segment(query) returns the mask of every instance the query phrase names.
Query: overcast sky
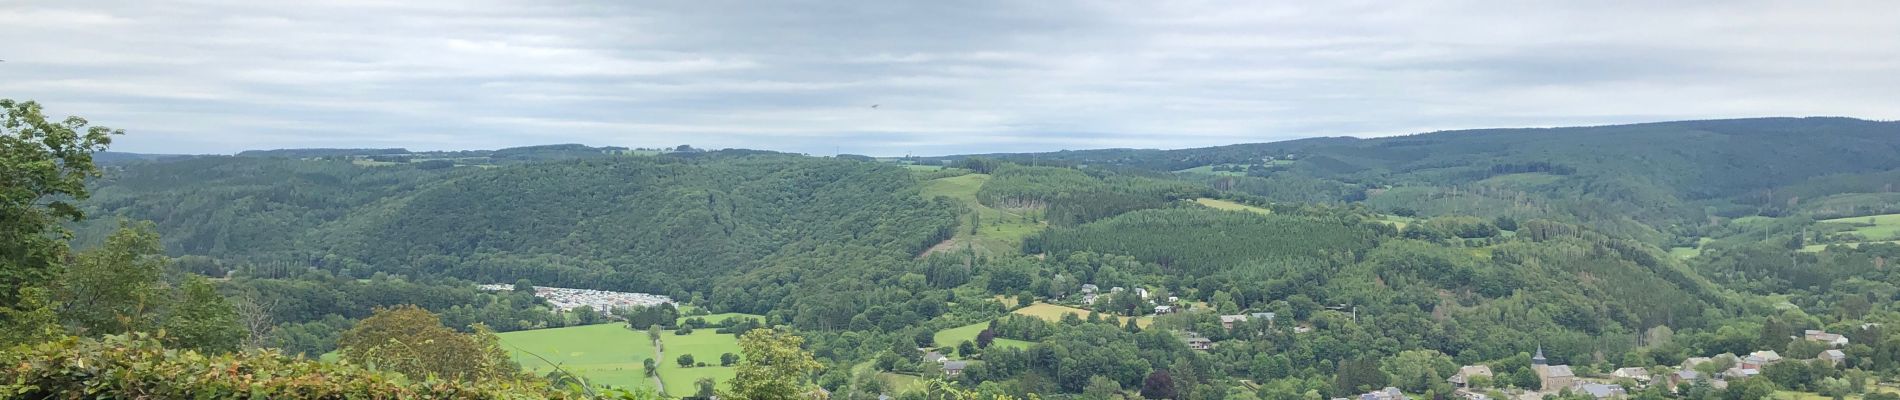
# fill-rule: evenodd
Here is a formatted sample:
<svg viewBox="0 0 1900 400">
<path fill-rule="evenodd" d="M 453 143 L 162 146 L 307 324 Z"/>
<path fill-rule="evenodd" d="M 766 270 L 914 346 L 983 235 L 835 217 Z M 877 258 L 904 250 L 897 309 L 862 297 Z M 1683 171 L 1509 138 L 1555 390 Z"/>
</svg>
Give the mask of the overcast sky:
<svg viewBox="0 0 1900 400">
<path fill-rule="evenodd" d="M 1118 147 L 1179 148 L 1321 136 L 1378 136 L 1463 128 L 1576 125 L 1710 118 L 1821 115 L 1900 120 L 1900 7 L 1889 1 L 1839 2 L 1668 1 L 1502 2 L 1377 1 L 1269 2 L 875 1 L 295 1 L 241 0 L 151 1 L 0 1 L 0 97 L 38 100 L 58 115 L 76 114 L 128 132 L 113 150 L 170 153 L 227 153 L 247 149 L 307 147 L 405 147 L 413 149 L 474 149 L 557 143 L 630 146 L 746 147 L 821 154 L 919 155 Z"/>
</svg>

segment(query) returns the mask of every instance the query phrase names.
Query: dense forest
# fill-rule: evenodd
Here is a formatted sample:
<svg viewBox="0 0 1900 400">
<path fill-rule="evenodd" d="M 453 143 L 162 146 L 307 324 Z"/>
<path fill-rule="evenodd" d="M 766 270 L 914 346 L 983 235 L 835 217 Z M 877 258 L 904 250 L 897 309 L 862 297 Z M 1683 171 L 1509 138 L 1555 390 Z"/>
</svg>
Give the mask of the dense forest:
<svg viewBox="0 0 1900 400">
<path fill-rule="evenodd" d="M 1539 364 L 1568 365 L 1577 376 L 1646 399 L 1758 399 L 1782 392 L 1874 399 L 1900 374 L 1900 337 L 1888 338 L 1882 327 L 1900 323 L 1900 277 L 1887 265 L 1900 255 L 1894 188 L 1900 169 L 1900 124 L 1832 118 L 1676 122 L 1602 127 L 1441 132 L 1379 139 L 1327 138 L 1182 150 L 1100 150 L 923 158 L 817 157 L 745 150 L 599 148 L 565 145 L 469 152 L 415 152 L 403 149 L 290 149 L 188 157 L 116 156 L 74 197 L 71 246 L 82 255 L 71 277 L 110 281 L 89 268 L 158 257 L 145 268 L 176 299 L 222 297 L 231 307 L 229 332 L 168 306 L 153 321 L 233 337 L 214 347 L 192 340 L 113 337 L 127 347 L 264 348 L 309 356 L 367 357 L 363 339 L 414 325 L 473 356 L 443 362 L 480 368 L 443 371 L 476 378 L 510 371 L 486 343 L 493 333 L 592 324 L 615 318 L 592 310 L 560 313 L 532 292 L 533 285 L 665 294 L 699 313 L 757 313 L 766 327 L 800 334 L 816 368 L 794 378 L 842 398 L 1038 395 L 1043 398 L 1312 399 L 1351 397 L 1390 386 L 1420 399 L 1537 393 L 1566 398 L 1590 397 L 1580 386 L 1547 390 Z M 1699 357 L 1733 361 L 1766 349 L 1789 359 L 1747 375 L 1665 384 L 1612 375 L 1628 367 L 1667 375 Z M 1469 364 L 1496 372 L 1480 384 L 1458 389 L 1448 380 Z M 640 329 L 675 328 L 673 313 L 633 315 Z M 108 314 L 77 313 L 66 327 L 113 326 Z M 1850 344 L 1830 347 L 1801 338 L 1810 330 L 1838 333 Z M 55 289 L 48 302 L 90 301 L 83 287 Z M 74 342 L 39 351 L 89 350 L 99 342 Z M 516 291 L 478 291 L 484 283 L 515 284 Z M 422 365 L 392 366 L 399 373 L 433 373 Z M 980 252 L 972 243 L 1012 243 Z M 1843 358 L 1816 362 L 1832 349 Z"/>
</svg>

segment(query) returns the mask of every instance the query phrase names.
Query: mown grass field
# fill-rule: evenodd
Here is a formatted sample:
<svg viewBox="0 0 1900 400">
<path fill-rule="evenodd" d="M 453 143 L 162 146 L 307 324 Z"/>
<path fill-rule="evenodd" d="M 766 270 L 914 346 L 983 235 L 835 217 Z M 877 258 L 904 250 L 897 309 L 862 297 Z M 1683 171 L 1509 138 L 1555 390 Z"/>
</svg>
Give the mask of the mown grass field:
<svg viewBox="0 0 1900 400">
<path fill-rule="evenodd" d="M 1037 303 L 1012 312 L 1016 314 L 1032 316 L 1051 321 L 1060 321 L 1064 314 L 1075 314 L 1079 317 L 1086 319 L 1087 315 L 1094 311 L 1071 307 L 1045 303 Z M 1147 327 L 1152 323 L 1152 317 L 1136 317 L 1136 326 Z M 1125 324 L 1127 317 L 1117 317 L 1117 322 Z M 1110 316 L 1103 313 L 1104 318 Z"/>
<path fill-rule="evenodd" d="M 1867 243 L 1900 243 L 1900 214 L 1886 214 L 1880 215 L 1832 219 L 1819 221 L 1821 223 L 1845 224 L 1855 226 L 1851 231 L 1867 239 L 1866 242 L 1846 244 L 1855 247 Z M 1800 251 L 1807 252 L 1816 252 L 1824 250 L 1828 245 L 1823 244 L 1804 246 Z"/>
<path fill-rule="evenodd" d="M 988 326 L 987 321 L 939 331 L 933 336 L 938 347 L 948 349 L 953 348 L 964 341 L 975 341 L 980 332 Z M 990 347 L 1003 347 L 1026 348 L 1033 343 L 1030 342 L 1012 339 L 996 338 Z M 946 356 L 954 352 L 945 352 Z"/>
<path fill-rule="evenodd" d="M 526 371 L 540 376 L 554 370 L 552 362 L 594 384 L 626 388 L 653 388 L 652 380 L 644 376 L 643 360 L 653 357 L 653 349 L 645 332 L 631 330 L 618 323 L 498 333 L 501 344 Z"/>
<path fill-rule="evenodd" d="M 1242 204 L 1230 201 L 1210 198 L 1199 198 L 1194 201 L 1204 206 L 1221 210 L 1236 211 L 1249 211 L 1264 214 L 1271 214 L 1271 210 L 1264 208 Z"/>
<path fill-rule="evenodd" d="M 1043 228 L 1043 223 L 1026 221 L 1023 214 L 989 207 L 976 200 L 976 193 L 991 177 L 986 174 L 967 174 L 959 176 L 936 179 L 924 182 L 920 194 L 927 198 L 941 196 L 948 197 L 975 211 L 980 218 L 980 227 L 973 233 L 970 228 L 969 215 L 960 216 L 955 236 L 951 239 L 927 252 L 950 251 L 960 251 L 973 244 L 978 254 L 988 256 L 1020 254 L 1024 238 L 1035 234 Z"/>
<path fill-rule="evenodd" d="M 644 376 L 643 363 L 646 358 L 654 358 L 659 367 L 659 376 L 669 391 L 676 396 L 690 394 L 699 378 L 710 377 L 724 386 L 736 373 L 734 367 L 719 367 L 720 356 L 725 353 L 741 354 L 737 339 L 733 335 L 716 333 L 713 328 L 699 329 L 688 335 L 676 335 L 671 331 L 663 332 L 661 338 L 664 348 L 664 359 L 657 358 L 645 331 L 629 329 L 618 323 L 499 333 L 501 342 L 523 369 L 537 375 L 544 375 L 554 370 L 554 363 L 594 384 L 626 388 L 656 388 L 652 379 Z M 677 363 L 678 356 L 691 354 L 696 362 L 705 362 L 707 367 L 682 368 Z M 705 316 L 709 322 L 734 317 L 759 317 L 755 315 L 731 313 Z"/>
<path fill-rule="evenodd" d="M 1853 231 L 1872 241 L 1880 241 L 1900 239 L 1900 214 L 1886 214 L 1880 215 L 1823 220 L 1822 223 L 1833 223 L 1852 224 L 1857 226 Z"/>
</svg>

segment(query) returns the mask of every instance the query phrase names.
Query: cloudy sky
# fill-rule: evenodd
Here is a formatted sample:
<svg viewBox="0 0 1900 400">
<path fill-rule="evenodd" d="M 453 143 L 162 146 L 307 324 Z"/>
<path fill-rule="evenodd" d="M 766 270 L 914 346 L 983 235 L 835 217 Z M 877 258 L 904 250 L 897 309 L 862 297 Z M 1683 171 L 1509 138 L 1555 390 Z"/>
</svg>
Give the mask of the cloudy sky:
<svg viewBox="0 0 1900 400">
<path fill-rule="evenodd" d="M 743 147 L 826 154 L 836 151 L 888 155 L 1123 147 L 1178 148 L 1320 136 L 1378 136 L 1460 128 L 1575 125 L 1706 118 L 1821 115 L 1900 120 L 1900 8 L 1889 2 L 1632 1 L 1544 2 L 1331 1 L 1327 2 L 861 1 L 274 1 L 268 0 L 74 1 L 0 1 L 0 97 L 38 100 L 58 115 L 76 114 L 129 132 L 114 150 L 173 153 L 227 153 L 247 149 L 306 147 L 405 147 L 413 149 L 472 149 L 559 143 L 631 146 Z"/>
</svg>

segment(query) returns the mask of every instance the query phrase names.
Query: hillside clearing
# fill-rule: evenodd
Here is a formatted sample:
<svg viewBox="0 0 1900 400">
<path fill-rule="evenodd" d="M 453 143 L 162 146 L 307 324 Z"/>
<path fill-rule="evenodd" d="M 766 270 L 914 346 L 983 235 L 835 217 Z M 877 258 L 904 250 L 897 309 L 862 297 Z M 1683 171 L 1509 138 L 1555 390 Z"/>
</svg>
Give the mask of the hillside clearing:
<svg viewBox="0 0 1900 400">
<path fill-rule="evenodd" d="M 978 228 L 972 231 L 971 213 L 960 215 L 954 237 L 931 248 L 919 256 L 945 251 L 960 251 L 967 248 L 975 250 L 979 255 L 989 257 L 1020 254 L 1023 240 L 1041 230 L 1044 225 L 1040 222 L 1030 222 L 1035 216 L 988 207 L 977 200 L 976 193 L 991 177 L 986 174 L 968 174 L 959 176 L 936 179 L 924 182 L 919 193 L 926 198 L 942 196 L 950 198 L 965 206 L 977 216 Z"/>
<path fill-rule="evenodd" d="M 944 330 L 936 333 L 933 338 L 939 348 L 953 348 L 964 341 L 970 341 L 974 342 L 981 331 L 988 327 L 988 322 L 986 321 Z M 992 343 L 991 347 L 1010 347 L 1022 349 L 1031 346 L 1031 342 L 1013 339 L 997 338 Z M 953 353 L 946 351 L 946 355 Z"/>
<path fill-rule="evenodd" d="M 1012 312 L 1016 314 L 1036 317 L 1053 322 L 1060 321 L 1064 314 L 1075 314 L 1079 317 L 1086 319 L 1088 315 L 1094 311 L 1077 308 L 1046 303 L 1037 303 Z M 1149 316 L 1135 317 L 1137 326 L 1145 328 L 1153 322 L 1153 318 Z M 1125 323 L 1127 317 L 1115 317 L 1118 323 Z M 1107 314 L 1102 314 L 1103 317 L 1112 317 Z"/>
<path fill-rule="evenodd" d="M 1264 214 L 1271 214 L 1271 210 L 1264 208 L 1242 204 L 1235 202 L 1224 200 L 1209 198 L 1199 198 L 1194 201 L 1204 206 L 1217 209 L 1231 211 L 1249 211 Z"/>
</svg>

